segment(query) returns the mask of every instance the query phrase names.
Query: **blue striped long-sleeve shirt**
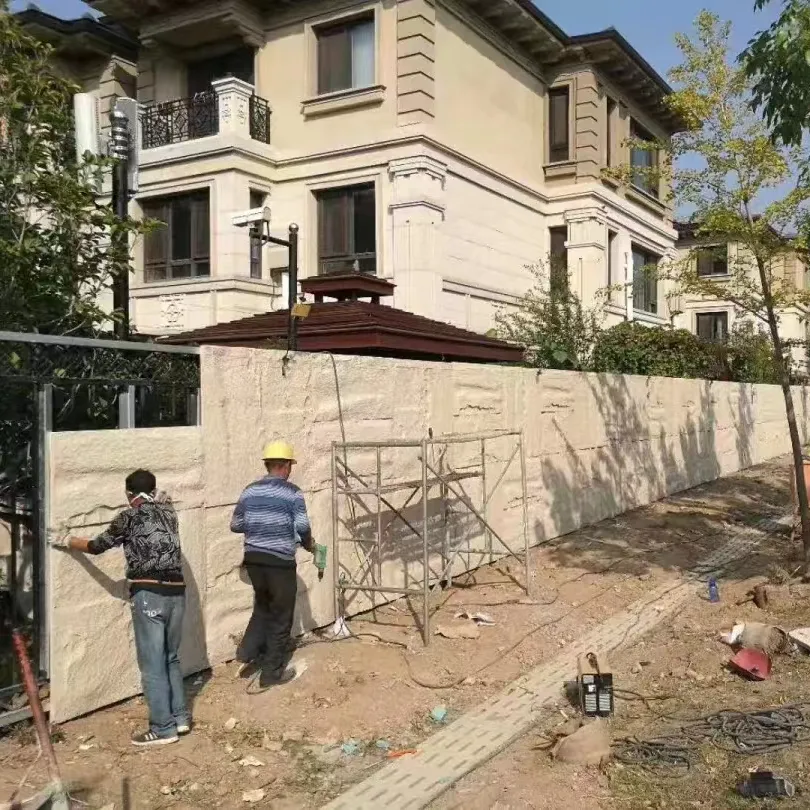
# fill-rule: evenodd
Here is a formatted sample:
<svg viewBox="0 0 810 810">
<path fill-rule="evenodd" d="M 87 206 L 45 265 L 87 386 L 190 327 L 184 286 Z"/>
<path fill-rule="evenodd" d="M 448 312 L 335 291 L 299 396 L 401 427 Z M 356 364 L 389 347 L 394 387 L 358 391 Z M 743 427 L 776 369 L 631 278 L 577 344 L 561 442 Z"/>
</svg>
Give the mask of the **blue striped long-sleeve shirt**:
<svg viewBox="0 0 810 810">
<path fill-rule="evenodd" d="M 248 486 L 239 498 L 230 524 L 231 532 L 245 535 L 245 550 L 272 554 L 283 559 L 294 560 L 298 543 L 309 543 L 311 536 L 311 528 L 303 495 L 298 487 L 282 478 L 267 476 Z"/>
</svg>

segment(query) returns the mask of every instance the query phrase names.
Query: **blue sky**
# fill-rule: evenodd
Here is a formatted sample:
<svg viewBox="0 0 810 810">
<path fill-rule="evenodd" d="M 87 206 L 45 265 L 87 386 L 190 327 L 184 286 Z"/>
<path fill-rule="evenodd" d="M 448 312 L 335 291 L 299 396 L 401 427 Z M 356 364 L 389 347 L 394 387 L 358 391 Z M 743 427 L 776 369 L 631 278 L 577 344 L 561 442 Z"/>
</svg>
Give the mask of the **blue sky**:
<svg viewBox="0 0 810 810">
<path fill-rule="evenodd" d="M 754 0 L 538 0 L 538 6 L 569 34 L 585 33 L 613 26 L 619 30 L 642 55 L 663 75 L 678 61 L 678 53 L 673 43 L 673 33 L 690 30 L 692 22 L 702 8 L 706 8 L 733 22 L 735 46 L 740 49 L 759 28 L 765 27 L 781 3 L 775 3 L 770 13 L 754 13 L 753 8 Z M 88 12 L 89 8 L 79 0 L 38 0 L 37 5 L 44 10 L 62 17 L 76 17 Z M 15 0 L 11 3 L 13 11 L 25 8 L 29 2 Z"/>
</svg>

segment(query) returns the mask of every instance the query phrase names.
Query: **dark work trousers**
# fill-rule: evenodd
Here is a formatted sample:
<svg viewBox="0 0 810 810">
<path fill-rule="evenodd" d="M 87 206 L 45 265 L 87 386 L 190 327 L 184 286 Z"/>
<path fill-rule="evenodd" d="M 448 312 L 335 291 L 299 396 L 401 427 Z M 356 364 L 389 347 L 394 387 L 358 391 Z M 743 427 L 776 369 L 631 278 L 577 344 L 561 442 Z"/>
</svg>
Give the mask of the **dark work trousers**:
<svg viewBox="0 0 810 810">
<path fill-rule="evenodd" d="M 254 590 L 254 602 L 252 614 L 237 653 L 237 660 L 243 663 L 261 660 L 271 670 L 280 668 L 287 663 L 288 646 L 292 629 L 296 601 L 297 585 L 296 567 L 294 561 L 287 561 L 264 554 L 253 553 L 246 555 L 245 566 Z M 256 557 L 267 558 L 268 564 L 256 564 Z"/>
</svg>

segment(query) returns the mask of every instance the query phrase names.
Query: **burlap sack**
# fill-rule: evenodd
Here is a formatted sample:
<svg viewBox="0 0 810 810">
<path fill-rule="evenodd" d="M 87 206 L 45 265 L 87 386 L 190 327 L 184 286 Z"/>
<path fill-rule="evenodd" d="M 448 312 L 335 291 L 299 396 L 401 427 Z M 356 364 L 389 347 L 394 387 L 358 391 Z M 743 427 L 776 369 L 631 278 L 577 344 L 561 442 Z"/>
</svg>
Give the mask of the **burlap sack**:
<svg viewBox="0 0 810 810">
<path fill-rule="evenodd" d="M 744 648 L 758 650 L 768 655 L 772 655 L 789 651 L 790 643 L 786 632 L 780 628 L 767 624 L 755 622 L 746 622 L 743 632 L 738 641 L 738 645 Z"/>
<path fill-rule="evenodd" d="M 585 724 L 572 734 L 562 739 L 557 743 L 552 752 L 552 757 L 562 762 L 584 765 L 598 765 L 609 758 L 611 753 L 611 739 L 607 723 L 601 718 L 597 718 L 592 722 Z"/>
</svg>

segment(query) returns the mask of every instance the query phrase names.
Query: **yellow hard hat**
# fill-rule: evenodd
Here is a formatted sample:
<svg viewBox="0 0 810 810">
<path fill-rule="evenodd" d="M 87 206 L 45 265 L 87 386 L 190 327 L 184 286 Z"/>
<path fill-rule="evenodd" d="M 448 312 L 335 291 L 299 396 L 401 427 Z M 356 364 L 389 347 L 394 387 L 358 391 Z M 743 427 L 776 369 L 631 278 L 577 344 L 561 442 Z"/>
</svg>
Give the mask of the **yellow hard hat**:
<svg viewBox="0 0 810 810">
<path fill-rule="evenodd" d="M 281 460 L 288 461 L 295 463 L 295 459 L 293 447 L 288 443 L 281 441 L 277 441 L 267 444 L 263 449 L 262 460 Z"/>
</svg>

